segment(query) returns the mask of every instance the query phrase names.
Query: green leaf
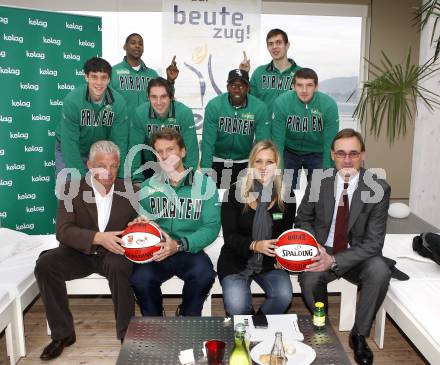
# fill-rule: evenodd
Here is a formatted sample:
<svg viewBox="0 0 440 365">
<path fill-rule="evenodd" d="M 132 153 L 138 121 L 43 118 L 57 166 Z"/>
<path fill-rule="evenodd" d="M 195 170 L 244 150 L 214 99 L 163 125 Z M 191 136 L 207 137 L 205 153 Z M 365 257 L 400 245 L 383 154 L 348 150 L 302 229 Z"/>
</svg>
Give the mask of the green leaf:
<svg viewBox="0 0 440 365">
<path fill-rule="evenodd" d="M 407 124 L 417 112 L 417 99 L 430 110 L 440 106 L 440 95 L 420 85 L 420 82 L 439 70 L 433 57 L 422 65 L 411 64 L 411 48 L 403 64 L 393 64 L 388 56 L 382 51 L 383 57 L 378 65 L 366 59 L 370 67 L 371 79 L 363 83 L 359 101 L 354 111 L 353 115 L 361 124 L 366 123 L 368 115 L 371 119 L 370 132 L 377 137 L 385 126 L 388 140 L 391 144 L 395 139 L 405 135 L 407 130 Z M 355 94 L 353 92 L 348 100 Z"/>
</svg>

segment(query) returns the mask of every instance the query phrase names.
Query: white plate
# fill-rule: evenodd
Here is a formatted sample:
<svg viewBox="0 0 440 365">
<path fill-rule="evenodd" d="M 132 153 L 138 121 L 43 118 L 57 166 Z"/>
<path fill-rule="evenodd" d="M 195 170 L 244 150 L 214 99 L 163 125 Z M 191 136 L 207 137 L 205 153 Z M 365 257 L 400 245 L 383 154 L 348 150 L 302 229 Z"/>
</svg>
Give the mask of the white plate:
<svg viewBox="0 0 440 365">
<path fill-rule="evenodd" d="M 286 344 L 292 344 L 296 347 L 296 352 L 292 355 L 286 355 L 288 360 L 286 365 L 308 365 L 312 363 L 316 357 L 316 353 L 314 349 L 307 345 L 301 342 L 297 341 L 290 341 Z M 265 354 L 270 354 L 273 346 L 273 342 L 263 341 L 253 347 L 250 353 L 253 361 L 260 365 L 268 365 L 260 361 L 260 355 Z"/>
</svg>

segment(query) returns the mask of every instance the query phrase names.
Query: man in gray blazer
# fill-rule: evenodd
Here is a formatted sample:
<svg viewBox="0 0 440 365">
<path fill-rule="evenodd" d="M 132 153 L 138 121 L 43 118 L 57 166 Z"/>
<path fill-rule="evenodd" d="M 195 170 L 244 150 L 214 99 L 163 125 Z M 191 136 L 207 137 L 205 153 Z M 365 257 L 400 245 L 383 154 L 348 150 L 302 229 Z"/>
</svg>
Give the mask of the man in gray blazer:
<svg viewBox="0 0 440 365">
<path fill-rule="evenodd" d="M 373 363 L 373 355 L 365 339 L 369 334 L 373 320 L 386 294 L 391 276 L 390 268 L 382 256 L 382 249 L 386 232 L 387 214 L 391 188 L 385 181 L 361 167 L 365 152 L 365 147 L 361 134 L 351 129 L 343 129 L 335 136 L 331 148 L 331 156 L 335 163 L 336 169 L 325 170 L 323 175 L 314 174 L 312 180 L 308 185 L 295 221 L 295 228 L 304 229 L 312 233 L 320 244 L 319 253 L 314 260 L 299 277 L 303 295 L 309 310 L 313 310 L 315 301 L 327 302 L 327 283 L 340 277 L 360 285 L 360 295 L 356 310 L 355 323 L 350 334 L 349 343 L 354 352 L 356 363 L 365 365 Z M 349 210 L 343 211 L 345 201 Z"/>
<path fill-rule="evenodd" d="M 45 308 L 48 322 L 51 332 L 52 341 L 45 348 L 40 357 L 44 362 L 58 357 L 65 347 L 72 345 L 76 340 L 72 315 L 69 308 L 65 281 L 82 278 L 94 273 L 99 273 L 108 279 L 114 307 L 117 337 L 122 342 L 130 320 L 134 313 L 134 296 L 129 280 L 132 269 L 132 263 L 124 257 L 124 250 L 121 246 L 122 241 L 118 234 L 138 215 L 132 203 L 136 202 L 135 197 L 129 198 L 133 190 L 129 186 L 126 192 L 124 181 L 116 178 L 120 160 L 119 148 L 111 141 L 97 141 L 91 147 L 87 166 L 91 173 L 80 181 L 72 181 L 67 184 L 64 194 L 66 199 L 59 201 L 57 216 L 57 227 L 56 236 L 60 243 L 59 247 L 43 253 L 37 261 L 35 269 L 35 274 Z"/>
</svg>

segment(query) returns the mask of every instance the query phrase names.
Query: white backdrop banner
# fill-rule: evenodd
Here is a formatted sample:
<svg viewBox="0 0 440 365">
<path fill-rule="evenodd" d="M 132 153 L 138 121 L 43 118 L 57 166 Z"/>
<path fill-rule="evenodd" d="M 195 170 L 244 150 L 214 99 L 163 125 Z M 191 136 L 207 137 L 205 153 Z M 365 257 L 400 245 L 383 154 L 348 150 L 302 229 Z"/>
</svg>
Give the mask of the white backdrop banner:
<svg viewBox="0 0 440 365">
<path fill-rule="evenodd" d="M 259 48 L 261 0 L 209 0 L 204 1 L 184 0 L 163 0 L 163 59 L 164 65 L 168 64 L 175 54 L 180 72 L 175 87 L 177 99 L 193 109 L 199 134 L 203 123 L 203 110 L 208 101 L 219 94 L 226 91 L 226 83 L 228 72 L 232 69 L 237 68 L 243 57 L 243 51 L 247 51 L 248 58 L 257 60 Z"/>
</svg>

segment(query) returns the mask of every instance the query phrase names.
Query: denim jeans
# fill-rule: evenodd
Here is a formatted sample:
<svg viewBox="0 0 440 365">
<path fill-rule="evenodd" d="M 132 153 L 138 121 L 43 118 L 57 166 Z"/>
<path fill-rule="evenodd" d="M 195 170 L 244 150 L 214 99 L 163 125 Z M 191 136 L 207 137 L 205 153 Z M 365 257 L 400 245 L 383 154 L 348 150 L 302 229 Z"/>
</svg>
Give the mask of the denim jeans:
<svg viewBox="0 0 440 365">
<path fill-rule="evenodd" d="M 213 284 L 216 275 L 211 260 L 203 250 L 197 253 L 181 252 L 173 255 L 160 262 L 153 261 L 145 264 L 135 264 L 133 270 L 130 281 L 140 306 L 141 312 L 143 316 L 162 316 L 162 297 L 161 284 L 174 276 L 176 276 L 183 280 L 184 284 L 182 294 L 182 314 L 185 316 L 201 316 L 203 304 Z"/>
<path fill-rule="evenodd" d="M 323 166 L 323 153 L 312 153 L 301 155 L 285 150 L 284 153 L 284 169 L 293 169 L 292 184 L 295 188 L 299 188 L 297 185 L 299 172 L 302 167 L 307 171 L 307 180 L 310 181 L 314 169 L 321 169 Z"/>
<path fill-rule="evenodd" d="M 229 315 L 253 314 L 252 299 L 252 294 L 250 288 L 253 279 L 264 291 L 266 295 L 266 299 L 260 309 L 265 314 L 283 314 L 288 308 L 292 299 L 292 286 L 289 275 L 286 271 L 274 269 L 264 273 L 249 277 L 241 274 L 226 275 L 221 282 L 223 293 L 225 309 Z"/>
</svg>

